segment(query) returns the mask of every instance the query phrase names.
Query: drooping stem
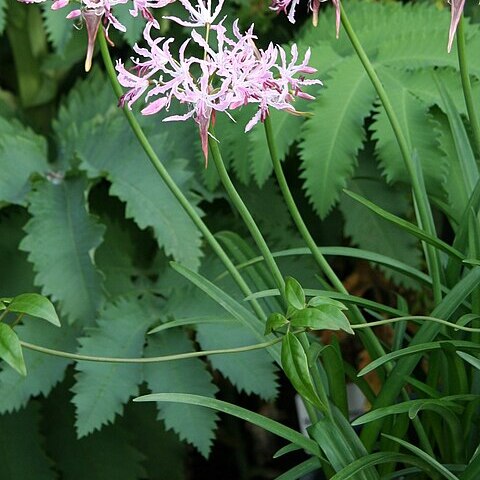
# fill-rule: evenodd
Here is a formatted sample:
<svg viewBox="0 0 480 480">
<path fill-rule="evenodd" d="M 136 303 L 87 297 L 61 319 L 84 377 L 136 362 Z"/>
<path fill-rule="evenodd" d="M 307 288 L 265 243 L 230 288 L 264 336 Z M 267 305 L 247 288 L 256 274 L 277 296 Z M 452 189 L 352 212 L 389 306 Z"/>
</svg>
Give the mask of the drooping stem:
<svg viewBox="0 0 480 480">
<path fill-rule="evenodd" d="M 477 155 L 480 155 L 480 125 L 477 114 L 473 97 L 468 65 L 468 61 L 466 53 L 465 38 L 464 20 L 462 15 L 459 21 L 456 34 L 457 44 L 458 59 L 462 85 L 469 121 L 471 126 Z"/>
<path fill-rule="evenodd" d="M 407 171 L 411 182 L 413 196 L 415 205 L 418 211 L 417 219 L 419 226 L 431 235 L 436 236 L 432 213 L 428 202 L 425 197 L 416 169 L 408 143 L 404 135 L 400 124 L 385 89 L 351 25 L 342 4 L 341 5 L 341 18 L 342 24 L 358 57 L 371 81 L 377 93 L 384 108 L 392 128 L 400 150 Z M 426 245 L 425 248 L 428 267 L 432 279 L 435 304 L 439 304 L 442 298 L 440 264 L 438 254 L 432 246 Z"/>
<path fill-rule="evenodd" d="M 216 140 L 210 137 L 209 142 L 210 149 L 221 181 L 228 194 L 228 195 L 238 212 L 240 214 L 262 254 L 273 278 L 277 288 L 281 292 L 282 298 L 284 298 L 285 284 L 283 277 L 273 256 L 255 221 L 237 191 L 226 169 Z"/>
<path fill-rule="evenodd" d="M 101 363 L 143 364 L 150 363 L 156 363 L 194 358 L 213 355 L 239 353 L 263 349 L 267 348 L 281 341 L 281 338 L 276 338 L 275 340 L 247 346 L 227 349 L 222 349 L 203 351 L 190 352 L 178 354 L 154 357 L 134 358 L 105 357 L 77 354 L 51 349 L 23 341 L 19 341 L 23 348 L 50 355 L 65 358 L 77 361 L 85 361 Z"/>
<path fill-rule="evenodd" d="M 296 205 L 295 201 L 287 183 L 277 151 L 270 117 L 267 117 L 264 124 L 269 151 L 276 177 L 285 202 L 298 230 L 306 243 L 319 267 L 337 291 L 347 294 L 349 293 L 326 260 L 309 231 Z M 365 342 L 372 357 L 376 358 L 385 354 L 383 347 L 377 337 L 370 331 L 365 332 Z M 355 306 L 351 308 L 352 318 L 355 324 L 364 324 L 365 320 L 359 309 Z"/>
<path fill-rule="evenodd" d="M 201 232 L 214 252 L 222 262 L 244 295 L 247 296 L 252 293 L 248 285 L 238 271 L 235 265 L 228 256 L 195 209 L 174 181 L 155 152 L 134 115 L 128 108 L 124 108 L 123 111 L 132 130 L 153 166 L 172 193 L 196 226 Z M 119 99 L 123 94 L 122 88 L 118 82 L 108 48 L 104 35 L 99 35 L 98 39 L 104 64 L 113 89 L 116 95 Z M 259 320 L 265 320 L 265 315 L 258 302 L 252 306 Z"/>
</svg>

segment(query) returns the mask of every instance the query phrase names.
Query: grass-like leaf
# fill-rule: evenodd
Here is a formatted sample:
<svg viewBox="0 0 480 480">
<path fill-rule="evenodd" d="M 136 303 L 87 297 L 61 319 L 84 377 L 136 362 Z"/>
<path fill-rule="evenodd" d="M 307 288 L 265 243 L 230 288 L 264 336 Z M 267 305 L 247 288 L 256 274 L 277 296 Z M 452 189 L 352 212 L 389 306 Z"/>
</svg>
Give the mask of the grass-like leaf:
<svg viewBox="0 0 480 480">
<path fill-rule="evenodd" d="M 276 421 L 233 404 L 219 400 L 196 395 L 177 393 L 157 393 L 136 398 L 134 401 L 139 402 L 155 401 L 158 402 L 176 402 L 202 406 L 226 413 L 258 426 L 286 440 L 299 446 L 315 456 L 319 455 L 319 448 L 316 442 L 304 436 L 300 433 Z"/>
</svg>

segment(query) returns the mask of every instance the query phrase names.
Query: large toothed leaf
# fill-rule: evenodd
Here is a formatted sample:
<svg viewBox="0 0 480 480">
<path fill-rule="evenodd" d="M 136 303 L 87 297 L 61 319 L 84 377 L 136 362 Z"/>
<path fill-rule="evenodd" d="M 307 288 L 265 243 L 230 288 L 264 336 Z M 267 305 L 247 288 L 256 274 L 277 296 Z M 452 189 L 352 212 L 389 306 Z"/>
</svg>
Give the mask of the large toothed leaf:
<svg viewBox="0 0 480 480">
<path fill-rule="evenodd" d="M 248 151 L 248 161 L 250 165 L 250 169 L 258 186 L 262 187 L 273 171 L 273 167 L 268 148 L 264 126 L 258 124 L 250 134 L 250 147 Z M 284 159 L 290 147 L 297 138 L 299 134 L 304 118 L 290 114 L 284 111 L 272 110 L 269 115 L 276 147 L 278 156 L 280 160 Z M 301 111 L 306 105 L 306 101 L 295 103 L 295 108 Z"/>
<path fill-rule="evenodd" d="M 24 127 L 17 121 L 9 122 L 6 119 L 0 118 L 0 170 L 2 173 L 0 176 L 0 202 L 6 202 L 21 205 L 25 205 L 25 197 L 30 188 L 29 180 L 33 173 L 44 173 L 48 170 L 47 155 L 47 146 L 45 138 L 32 132 Z"/>
<path fill-rule="evenodd" d="M 38 182 L 29 198 L 30 202 L 29 211 L 32 217 L 25 228 L 27 235 L 21 243 L 20 248 L 29 253 L 28 258 L 33 263 L 36 272 L 35 283 L 40 286 L 44 295 L 50 295 L 53 300 L 58 302 L 62 314 L 68 317 L 70 321 L 78 320 L 85 324 L 92 324 L 102 298 L 101 287 L 101 278 L 92 261 L 92 252 L 101 242 L 104 229 L 85 209 L 85 200 L 86 180 L 80 177 L 66 179 L 57 184 L 46 181 Z"/>
<path fill-rule="evenodd" d="M 78 156 L 81 161 L 80 167 L 86 171 L 89 177 L 95 178 L 105 176 L 112 184 L 110 193 L 125 202 L 127 217 L 132 218 L 141 229 L 152 228 L 159 245 L 164 248 L 167 254 L 196 270 L 199 266 L 201 254 L 201 234 L 170 191 L 166 186 L 142 149 L 122 114 L 116 106 L 108 82 L 99 74 L 91 79 L 79 84 L 74 90 L 61 110 L 55 127 L 61 146 L 60 156 L 67 162 L 72 162 Z M 194 184 L 193 172 L 187 167 L 187 161 L 178 156 L 176 146 L 168 134 L 158 129 L 155 123 L 149 123 L 149 140 L 157 154 L 178 186 L 194 205 L 199 204 L 199 198 L 190 192 Z"/>
<path fill-rule="evenodd" d="M 0 413 L 10 412 L 25 406 L 30 398 L 39 394 L 48 395 L 55 384 L 62 380 L 67 366 L 70 362 L 69 360 L 37 352 L 24 348 L 23 353 L 28 372 L 27 376 L 23 377 L 6 365 L 0 373 Z M 75 352 L 77 329 L 72 326 L 65 326 L 58 328 L 36 319 L 30 319 L 23 325 L 17 326 L 15 330 L 20 340 L 57 350 Z"/>
<path fill-rule="evenodd" d="M 211 377 L 206 369 L 206 365 L 199 359 L 189 359 L 185 360 L 146 365 L 144 371 L 145 379 L 152 393 L 165 392 L 174 392 L 193 393 L 213 398 L 217 389 L 212 383 Z M 195 446 L 202 455 L 207 457 L 211 449 L 217 420 L 217 414 L 204 408 L 173 403 L 158 404 L 159 412 L 159 418 L 163 419 L 167 428 L 172 429 L 183 439 Z M 150 336 L 145 356 L 155 356 L 189 352 L 194 350 L 193 344 L 182 330 L 169 330 Z"/>
<path fill-rule="evenodd" d="M 231 381 L 240 391 L 244 391 L 249 394 L 254 393 L 267 400 L 275 398 L 278 387 L 276 375 L 276 369 L 267 351 L 259 350 L 236 354 L 214 355 L 208 358 L 213 367 L 217 369 Z M 244 327 L 240 325 L 224 324 L 220 323 L 210 324 L 197 325 L 197 338 L 203 350 L 232 348 L 255 344 L 259 341 Z"/>
<path fill-rule="evenodd" d="M 62 480 L 103 480 L 107 479 L 124 480 L 137 480 L 147 478 L 141 464 L 143 457 L 137 449 L 129 432 L 119 425 L 112 425 L 81 439 L 77 439 L 74 426 L 75 415 L 73 406 L 70 401 L 70 397 L 66 382 L 53 391 L 44 408 L 44 424 L 49 425 L 46 441 L 47 452 L 54 461 L 57 469 L 61 474 Z"/>
<path fill-rule="evenodd" d="M 1 475 L 3 479 L 41 480 L 54 480 L 56 476 L 52 469 L 52 465 L 47 457 L 43 447 L 43 439 L 39 432 L 40 415 L 37 403 L 30 403 L 28 407 L 20 412 L 0 415 L 0 453 Z"/>
<path fill-rule="evenodd" d="M 345 220 L 344 233 L 351 238 L 353 244 L 357 245 L 361 248 L 383 254 L 395 259 L 402 260 L 412 266 L 418 267 L 420 263 L 420 251 L 416 239 L 367 209 L 347 195 L 343 195 L 340 202 L 340 208 Z M 380 175 L 371 156 L 365 155 L 360 156 L 360 164 L 355 176 L 349 184 L 348 188 L 392 213 L 405 217 L 411 209 L 407 192 L 387 186 Z M 386 276 L 391 276 L 397 282 L 413 287 L 417 284 L 405 276 L 385 269 Z"/>
<path fill-rule="evenodd" d="M 446 159 L 439 148 L 434 122 L 428 112 L 428 107 L 411 94 L 403 82 L 397 77 L 401 76 L 396 72 L 383 68 L 381 72 L 381 77 L 399 121 L 401 129 L 407 142 L 410 156 L 415 153 L 421 164 L 423 169 L 425 181 L 428 189 L 436 193 L 441 192 L 446 179 L 447 167 Z M 374 133 L 372 137 L 378 141 L 376 150 L 388 181 L 393 182 L 407 182 L 409 179 L 405 164 L 390 122 L 383 107 L 378 107 L 374 123 L 371 128 Z"/>
<path fill-rule="evenodd" d="M 105 424 L 113 422 L 116 414 L 121 414 L 123 410 L 123 405 L 132 396 L 138 394 L 138 386 L 142 379 L 142 369 L 140 364 L 103 363 L 81 362 L 77 364 L 76 383 L 72 390 L 75 394 L 73 401 L 76 407 L 76 427 L 78 436 L 82 437 L 100 428 Z M 88 337 L 80 338 L 79 354 L 128 358 L 137 358 L 142 356 L 145 334 L 152 322 L 151 313 L 148 308 L 147 300 L 138 300 L 135 296 L 120 298 L 114 303 L 107 304 L 101 313 L 97 328 L 90 329 Z"/>
<path fill-rule="evenodd" d="M 64 49 L 75 31 L 75 26 L 71 20 L 66 19 L 66 17 L 70 12 L 76 8 L 75 4 L 73 2 L 62 9 L 56 10 L 51 10 L 51 3 L 47 2 L 42 5 L 42 14 L 44 21 L 45 28 L 48 34 L 48 38 L 58 53 L 63 53 Z M 87 40 L 85 34 L 85 45 Z"/>
<path fill-rule="evenodd" d="M 312 108 L 313 118 L 307 120 L 304 125 L 303 140 L 300 146 L 301 151 L 304 187 L 315 210 L 322 218 L 327 215 L 353 172 L 356 161 L 355 157 L 364 140 L 363 124 L 370 111 L 375 96 L 375 92 L 358 58 L 353 57 L 346 60 L 334 71 Z"/>
<path fill-rule="evenodd" d="M 4 29 L 6 25 L 7 7 L 7 1 L 5 0 L 0 0 L 0 34 L 2 34 Z"/>
</svg>

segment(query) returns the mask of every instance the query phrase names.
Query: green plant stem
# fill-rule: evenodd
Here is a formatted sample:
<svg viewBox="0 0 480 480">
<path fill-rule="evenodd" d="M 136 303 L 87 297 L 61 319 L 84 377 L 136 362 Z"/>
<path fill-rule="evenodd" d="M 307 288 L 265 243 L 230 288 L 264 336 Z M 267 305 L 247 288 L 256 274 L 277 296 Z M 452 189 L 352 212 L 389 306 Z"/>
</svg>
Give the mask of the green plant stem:
<svg viewBox="0 0 480 480">
<path fill-rule="evenodd" d="M 240 274 L 235 266 L 197 212 L 176 184 L 156 154 L 135 117 L 133 113 L 127 108 L 122 109 L 132 130 L 149 159 L 152 164 L 166 185 L 191 219 L 203 235 L 214 252 L 222 262 L 244 295 L 248 296 L 252 293 L 248 285 Z M 122 88 L 118 82 L 108 48 L 104 35 L 98 35 L 98 39 L 103 60 L 105 67 L 113 89 L 119 99 L 123 94 Z M 259 319 L 263 321 L 266 317 L 258 301 L 252 308 Z"/>
<path fill-rule="evenodd" d="M 242 347 L 204 351 L 154 357 L 134 358 L 103 357 L 77 354 L 51 349 L 37 345 L 22 341 L 19 342 L 23 347 L 31 350 L 50 355 L 69 359 L 77 361 L 85 361 L 103 363 L 117 363 L 136 364 L 155 363 L 180 360 L 213 355 L 239 353 L 263 349 L 267 348 L 281 341 L 281 338 L 277 338 L 271 341 Z"/>
<path fill-rule="evenodd" d="M 297 228 L 312 254 L 317 264 L 336 290 L 345 294 L 349 293 L 335 273 L 321 252 L 309 231 L 298 209 L 285 177 L 277 151 L 272 126 L 270 117 L 267 117 L 264 124 L 267 142 L 271 159 L 276 177 L 283 197 L 291 216 L 294 221 Z M 380 342 L 373 332 L 366 333 L 366 343 L 370 354 L 373 358 L 377 358 L 385 353 L 383 348 Z M 352 307 L 352 318 L 356 324 L 365 324 L 365 319 L 357 307 Z"/>
<path fill-rule="evenodd" d="M 273 278 L 276 286 L 280 292 L 285 302 L 285 282 L 276 262 L 267 244 L 253 218 L 237 191 L 225 167 L 217 141 L 210 137 L 209 142 L 210 149 L 221 181 L 229 197 L 244 221 L 254 240 L 262 254 Z M 215 136 L 213 130 L 211 135 Z"/>
<path fill-rule="evenodd" d="M 472 129 L 474 142 L 477 155 L 480 155 L 480 125 L 477 114 L 473 97 L 466 52 L 465 38 L 464 19 L 462 15 L 458 24 L 456 34 L 458 58 L 460 74 L 461 78 L 464 97 L 470 124 Z"/>
<path fill-rule="evenodd" d="M 363 324 L 355 325 L 351 325 L 351 329 L 361 329 L 384 325 L 408 320 L 415 321 L 429 321 L 438 323 L 455 329 L 473 333 L 473 332 L 477 333 L 480 332 L 480 328 L 474 328 L 462 326 L 445 320 L 434 317 L 428 316 L 404 316 L 378 321 L 370 322 Z"/>
<path fill-rule="evenodd" d="M 394 133 L 411 182 L 414 201 L 418 211 L 418 219 L 419 227 L 423 229 L 432 236 L 436 236 L 433 219 L 429 204 L 424 197 L 422 187 L 419 180 L 408 143 L 404 135 L 397 117 L 387 94 L 374 68 L 351 25 L 342 4 L 340 4 L 342 24 L 358 57 L 359 58 L 377 93 L 384 108 Z M 432 278 L 434 299 L 436 306 L 442 300 L 440 263 L 437 253 L 433 247 L 425 244 L 428 267 Z"/>
</svg>

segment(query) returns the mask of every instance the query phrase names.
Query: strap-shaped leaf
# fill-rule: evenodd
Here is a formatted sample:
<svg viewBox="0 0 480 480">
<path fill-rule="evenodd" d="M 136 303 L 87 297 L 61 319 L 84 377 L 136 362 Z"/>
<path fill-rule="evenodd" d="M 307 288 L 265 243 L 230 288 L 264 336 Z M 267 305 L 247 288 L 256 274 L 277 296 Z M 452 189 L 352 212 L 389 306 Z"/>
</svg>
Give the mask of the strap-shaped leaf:
<svg viewBox="0 0 480 480">
<path fill-rule="evenodd" d="M 176 402 L 202 406 L 216 410 L 236 417 L 258 426 L 305 449 L 309 453 L 318 456 L 320 452 L 317 443 L 298 432 L 280 423 L 269 418 L 233 404 L 223 401 L 211 398 L 188 394 L 176 393 L 157 393 L 136 398 L 134 401 L 139 402 L 155 401 L 158 402 Z"/>
<path fill-rule="evenodd" d="M 29 211 L 32 217 L 25 228 L 27 235 L 21 243 L 20 248 L 29 253 L 28 259 L 33 263 L 36 273 L 35 282 L 42 287 L 42 293 L 49 296 L 59 304 L 61 312 L 72 321 L 78 320 L 85 324 L 92 324 L 102 298 L 101 287 L 101 278 L 92 261 L 92 253 L 101 242 L 104 230 L 87 211 L 85 207 L 85 191 L 87 187 L 85 179 L 80 177 L 66 179 L 57 184 L 46 181 L 39 182 L 29 198 L 30 202 Z"/>
<path fill-rule="evenodd" d="M 76 407 L 76 425 L 78 436 L 82 437 L 100 428 L 105 424 L 113 422 L 116 414 L 121 414 L 123 410 L 123 405 L 130 397 L 138 394 L 138 386 L 142 379 L 142 370 L 141 365 L 80 362 L 77 367 L 76 383 L 72 390 L 75 394 L 73 401 Z M 125 358 L 137 358 L 142 356 L 145 336 L 149 326 L 152 322 L 151 311 L 148 307 L 147 300 L 141 301 L 135 296 L 119 298 L 116 302 L 107 304 L 101 313 L 97 328 L 89 329 L 89 336 L 81 338 L 79 353 L 93 355 L 98 355 L 102 352 L 108 352 L 109 356 Z"/>
</svg>

